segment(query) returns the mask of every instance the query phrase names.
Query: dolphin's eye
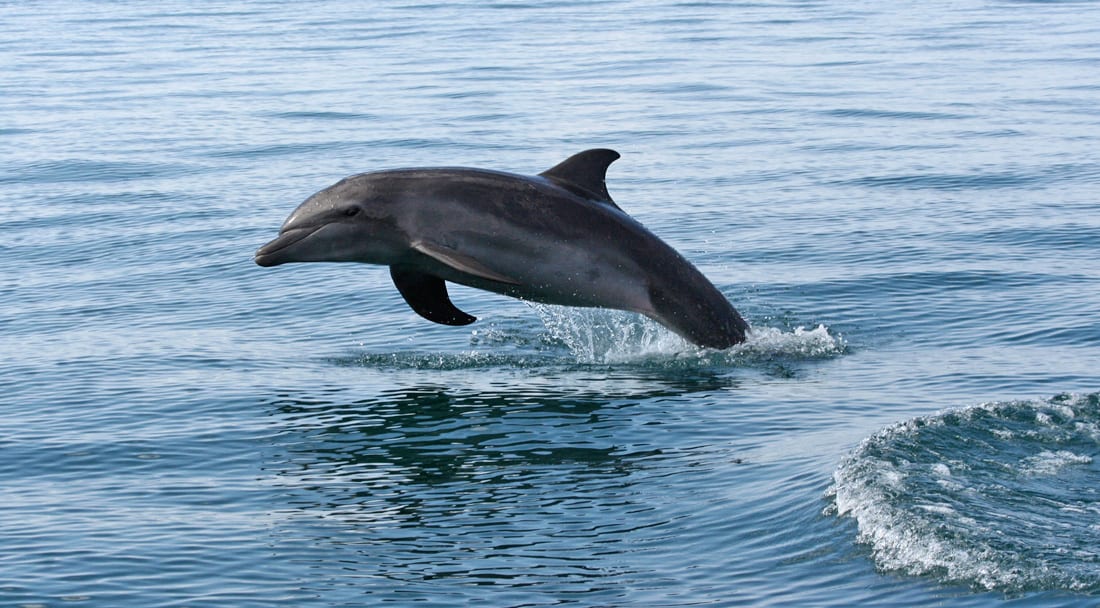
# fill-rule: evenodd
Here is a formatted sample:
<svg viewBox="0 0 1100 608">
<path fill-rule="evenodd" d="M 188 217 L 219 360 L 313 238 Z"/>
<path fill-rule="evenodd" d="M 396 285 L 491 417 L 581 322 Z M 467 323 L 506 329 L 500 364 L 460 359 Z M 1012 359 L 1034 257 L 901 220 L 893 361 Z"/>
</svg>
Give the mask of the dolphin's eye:
<svg viewBox="0 0 1100 608">
<path fill-rule="evenodd" d="M 359 213 L 359 209 L 356 205 L 345 209 L 343 213 L 346 217 L 353 217 Z"/>
</svg>

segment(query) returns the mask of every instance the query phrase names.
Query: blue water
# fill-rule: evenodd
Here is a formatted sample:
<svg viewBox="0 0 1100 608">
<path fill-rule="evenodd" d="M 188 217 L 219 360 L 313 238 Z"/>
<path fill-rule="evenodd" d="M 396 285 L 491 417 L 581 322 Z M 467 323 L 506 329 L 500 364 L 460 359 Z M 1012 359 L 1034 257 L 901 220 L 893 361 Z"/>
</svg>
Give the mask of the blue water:
<svg viewBox="0 0 1100 608">
<path fill-rule="evenodd" d="M 301 606 L 1096 605 L 1100 589 L 1100 13 L 1092 2 L 787 3 L 515 2 L 382 3 L 0 2 L 0 606 Z M 700 267 L 756 328 L 749 343 L 726 352 L 700 352 L 654 324 L 629 314 L 537 306 L 459 287 L 451 295 L 480 322 L 463 328 L 436 326 L 410 312 L 381 267 L 313 263 L 260 269 L 250 259 L 300 201 L 350 173 L 407 166 L 465 165 L 531 174 L 591 146 L 621 151 L 607 178 L 614 200 Z"/>
</svg>

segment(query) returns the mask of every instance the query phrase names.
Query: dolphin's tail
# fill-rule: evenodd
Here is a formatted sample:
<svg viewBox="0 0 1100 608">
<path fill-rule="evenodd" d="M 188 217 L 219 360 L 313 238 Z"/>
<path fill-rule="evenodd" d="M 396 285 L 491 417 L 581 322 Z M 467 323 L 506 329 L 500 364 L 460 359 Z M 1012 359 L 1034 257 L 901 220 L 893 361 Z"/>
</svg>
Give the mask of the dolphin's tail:
<svg viewBox="0 0 1100 608">
<path fill-rule="evenodd" d="M 687 340 L 699 346 L 718 349 L 725 349 L 745 341 L 749 325 L 722 294 L 699 273 L 694 278 L 673 289 L 667 287 L 651 286 L 649 292 L 654 312 L 649 315 Z"/>
</svg>

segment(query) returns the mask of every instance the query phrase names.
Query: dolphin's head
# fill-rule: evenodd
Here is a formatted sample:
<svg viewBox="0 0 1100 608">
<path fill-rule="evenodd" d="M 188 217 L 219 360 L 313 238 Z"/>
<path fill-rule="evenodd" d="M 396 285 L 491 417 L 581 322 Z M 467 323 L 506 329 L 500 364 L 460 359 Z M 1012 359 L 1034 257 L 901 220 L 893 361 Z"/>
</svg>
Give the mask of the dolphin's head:
<svg viewBox="0 0 1100 608">
<path fill-rule="evenodd" d="M 360 262 L 378 264 L 389 264 L 409 245 L 393 216 L 394 204 L 374 185 L 370 173 L 347 178 L 309 197 L 288 217 L 282 226 L 278 237 L 257 250 L 254 261 L 259 265 L 267 267 L 292 262 Z"/>
</svg>

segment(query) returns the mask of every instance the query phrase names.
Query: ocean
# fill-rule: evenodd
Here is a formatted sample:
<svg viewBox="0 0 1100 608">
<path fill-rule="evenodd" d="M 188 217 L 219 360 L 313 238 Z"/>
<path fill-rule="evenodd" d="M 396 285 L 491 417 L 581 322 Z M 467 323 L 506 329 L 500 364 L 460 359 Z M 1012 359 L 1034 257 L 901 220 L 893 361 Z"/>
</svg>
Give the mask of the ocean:
<svg viewBox="0 0 1100 608">
<path fill-rule="evenodd" d="M 655 606 L 1095 606 L 1100 600 L 1100 17 L 1096 2 L 977 0 L 907 4 L 818 1 L 689 2 L 537 0 L 489 2 L 113 2 L 0 2 L 0 605 L 18 607 Z M 480 320 L 466 327 L 436 326 L 411 312 L 380 265 L 294 264 L 262 269 L 251 258 L 302 199 L 352 173 L 403 167 L 464 166 L 535 175 L 582 149 L 617 149 L 606 183 L 617 204 L 690 259 L 753 325 L 749 341 L 726 351 L 699 350 L 637 314 L 532 304 L 455 285 L 453 301 Z"/>
</svg>

